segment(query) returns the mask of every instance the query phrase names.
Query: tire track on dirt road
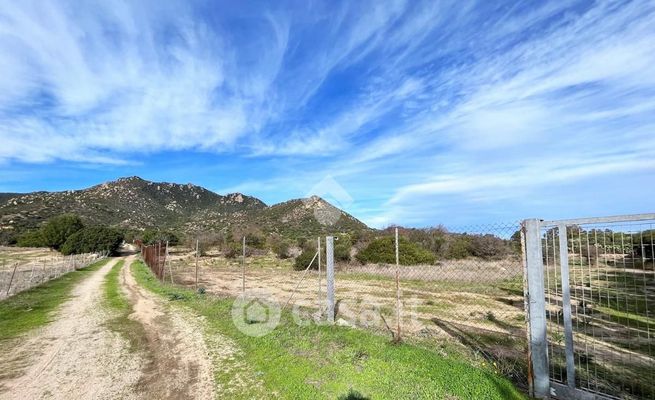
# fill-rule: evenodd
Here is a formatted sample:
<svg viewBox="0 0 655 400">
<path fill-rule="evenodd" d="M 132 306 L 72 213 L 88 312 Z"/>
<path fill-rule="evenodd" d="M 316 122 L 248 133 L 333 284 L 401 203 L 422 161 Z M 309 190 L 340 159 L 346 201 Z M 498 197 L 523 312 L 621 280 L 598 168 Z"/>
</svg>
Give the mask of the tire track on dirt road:
<svg viewBox="0 0 655 400">
<path fill-rule="evenodd" d="M 56 314 L 53 322 L 27 336 L 13 341 L 15 347 L 3 350 L 0 356 L 0 363 L 3 369 L 15 370 L 10 378 L 1 383 L 0 399 L 75 399 L 92 398 L 96 399 L 137 398 L 135 390 L 143 361 L 139 355 L 129 351 L 129 344 L 125 339 L 105 326 L 106 320 L 110 317 L 101 305 L 103 298 L 103 283 L 107 274 L 120 259 L 116 258 L 110 261 L 75 287 L 71 294 L 71 298 L 64 303 Z"/>
<path fill-rule="evenodd" d="M 142 324 L 145 332 L 145 349 L 148 359 L 138 383 L 138 390 L 150 398 L 167 399 L 210 399 L 214 397 L 215 388 L 212 361 L 203 333 L 202 321 L 179 307 L 172 306 L 159 297 L 138 285 L 130 270 L 130 266 L 135 257 L 129 257 L 120 274 L 121 284 L 131 303 L 133 308 L 130 318 Z"/>
</svg>

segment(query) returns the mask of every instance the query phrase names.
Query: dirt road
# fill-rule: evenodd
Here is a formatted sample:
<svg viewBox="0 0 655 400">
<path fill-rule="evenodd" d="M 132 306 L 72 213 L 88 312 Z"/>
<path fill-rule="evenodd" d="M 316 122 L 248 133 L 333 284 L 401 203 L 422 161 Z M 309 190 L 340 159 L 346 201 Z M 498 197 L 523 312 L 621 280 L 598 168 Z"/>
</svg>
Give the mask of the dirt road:
<svg viewBox="0 0 655 400">
<path fill-rule="evenodd" d="M 134 391 L 140 375 L 140 370 L 143 360 L 138 355 L 128 352 L 128 346 L 125 339 L 107 329 L 103 324 L 107 316 L 100 306 L 103 279 L 119 259 L 114 259 L 81 283 L 73 290 L 72 298 L 63 304 L 53 323 L 25 338 L 16 340 L 16 346 L 8 352 L 4 349 L 0 362 L 7 371 L 13 371 L 14 377 L 2 382 L 3 390 L 0 397 L 8 399 L 31 399 L 52 398 L 56 399 L 107 398 L 135 398 Z"/>
<path fill-rule="evenodd" d="M 172 310 L 170 305 L 138 286 L 127 267 L 134 257 L 128 257 L 120 275 L 121 284 L 135 311 L 129 317 L 142 325 L 141 347 L 134 349 L 125 337 L 111 330 L 106 322 L 113 316 L 101 306 L 103 293 L 102 285 L 107 274 L 120 259 L 114 259 L 73 289 L 72 298 L 63 304 L 52 323 L 24 337 L 0 345 L 0 363 L 3 371 L 0 375 L 0 399 L 129 399 L 151 398 L 168 399 L 188 398 L 211 399 L 215 393 L 211 358 L 202 335 L 202 321 L 180 310 Z"/>
<path fill-rule="evenodd" d="M 133 306 L 134 311 L 130 318 L 139 322 L 145 329 L 145 351 L 148 361 L 142 370 L 142 374 L 139 384 L 140 389 L 149 395 L 149 398 L 212 399 L 214 391 L 212 362 L 209 356 L 209 351 L 202 335 L 202 321 L 179 308 L 172 310 L 170 306 L 146 290 L 138 286 L 128 267 L 132 260 L 131 256 L 122 269 L 120 277 L 123 288 Z"/>
</svg>

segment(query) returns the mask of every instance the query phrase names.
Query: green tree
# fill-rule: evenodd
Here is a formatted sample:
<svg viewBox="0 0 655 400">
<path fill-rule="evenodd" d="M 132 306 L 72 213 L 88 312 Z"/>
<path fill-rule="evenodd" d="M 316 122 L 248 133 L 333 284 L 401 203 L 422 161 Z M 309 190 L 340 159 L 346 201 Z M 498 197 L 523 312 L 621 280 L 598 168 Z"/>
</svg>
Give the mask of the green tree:
<svg viewBox="0 0 655 400">
<path fill-rule="evenodd" d="M 479 257 L 485 259 L 499 259 L 509 254 L 510 252 L 510 246 L 508 242 L 500 238 L 490 234 L 486 234 L 482 235 L 471 235 L 470 240 L 470 249 L 473 256 Z"/>
<path fill-rule="evenodd" d="M 107 251 L 111 254 L 115 254 L 123 241 L 123 235 L 117 230 L 104 226 L 91 226 L 82 229 L 69 236 L 65 243 L 60 248 L 63 255 L 97 252 Z"/>
<path fill-rule="evenodd" d="M 44 238 L 43 237 L 43 233 L 41 229 L 37 229 L 35 230 L 31 230 L 26 232 L 19 236 L 16 244 L 20 247 L 46 247 Z"/>
<path fill-rule="evenodd" d="M 472 255 L 471 242 L 469 235 L 463 234 L 454 234 L 449 237 L 447 252 L 447 258 L 454 259 L 462 259 Z"/>
<path fill-rule="evenodd" d="M 83 224 L 81 220 L 77 215 L 71 214 L 65 214 L 52 218 L 43 226 L 42 231 L 43 240 L 44 245 L 53 249 L 58 250 L 65 243 L 69 236 L 70 236 L 83 228 Z"/>
</svg>

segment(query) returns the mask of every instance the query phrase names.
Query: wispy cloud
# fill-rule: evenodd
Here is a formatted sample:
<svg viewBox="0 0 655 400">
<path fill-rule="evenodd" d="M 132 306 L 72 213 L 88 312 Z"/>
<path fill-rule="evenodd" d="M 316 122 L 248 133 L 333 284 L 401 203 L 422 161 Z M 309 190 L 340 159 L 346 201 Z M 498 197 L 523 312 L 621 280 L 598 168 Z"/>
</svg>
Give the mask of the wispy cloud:
<svg viewBox="0 0 655 400">
<path fill-rule="evenodd" d="M 554 2 L 528 4 L 508 2 L 325 2 L 262 5 L 257 10 L 235 3 L 211 6 L 194 2 L 110 2 L 92 4 L 63 1 L 11 2 L 0 9 L 0 52 L 3 72 L 0 77 L 0 163 L 68 162 L 124 165 L 168 151 L 191 159 L 200 153 L 217 155 L 211 162 L 243 164 L 242 175 L 213 185 L 278 198 L 300 195 L 326 175 L 334 176 L 356 199 L 350 207 L 376 226 L 388 222 L 431 224 L 449 213 L 427 210 L 435 200 L 492 213 L 525 197 L 535 198 L 543 185 L 591 184 L 596 179 L 617 179 L 618 174 L 645 174 L 653 171 L 655 115 L 655 4 L 646 1 Z"/>
</svg>

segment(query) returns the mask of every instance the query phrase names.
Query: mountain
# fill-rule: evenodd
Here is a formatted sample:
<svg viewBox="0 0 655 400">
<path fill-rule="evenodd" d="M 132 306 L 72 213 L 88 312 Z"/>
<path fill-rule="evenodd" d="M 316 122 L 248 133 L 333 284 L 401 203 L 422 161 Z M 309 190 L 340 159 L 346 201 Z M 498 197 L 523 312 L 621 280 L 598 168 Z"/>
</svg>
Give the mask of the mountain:
<svg viewBox="0 0 655 400">
<path fill-rule="evenodd" d="M 354 232 L 369 229 L 366 225 L 351 215 L 336 207 L 318 196 L 313 196 L 305 199 L 294 199 L 265 208 L 253 214 L 251 221 L 256 222 L 265 232 L 275 232 L 287 237 L 306 237 L 318 234 L 325 234 L 341 232 Z"/>
<path fill-rule="evenodd" d="M 159 228 L 187 232 L 222 230 L 226 228 L 253 229 L 267 233 L 276 232 L 286 236 L 296 236 L 308 234 L 351 231 L 369 229 L 362 222 L 318 197 L 292 200 L 269 207 L 259 199 L 239 193 L 221 195 L 196 185 L 159 182 L 151 182 L 135 176 L 104 183 L 86 189 L 57 192 L 36 192 L 24 194 L 0 193 L 0 240 L 6 242 L 25 230 L 36 228 L 49 218 L 64 213 L 74 213 L 90 224 L 104 224 L 127 229 Z"/>
</svg>

